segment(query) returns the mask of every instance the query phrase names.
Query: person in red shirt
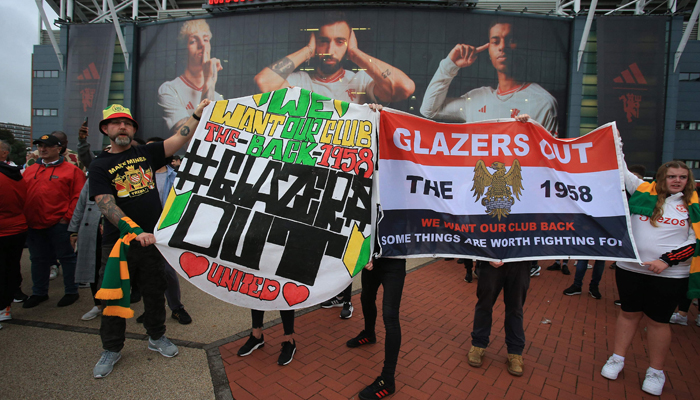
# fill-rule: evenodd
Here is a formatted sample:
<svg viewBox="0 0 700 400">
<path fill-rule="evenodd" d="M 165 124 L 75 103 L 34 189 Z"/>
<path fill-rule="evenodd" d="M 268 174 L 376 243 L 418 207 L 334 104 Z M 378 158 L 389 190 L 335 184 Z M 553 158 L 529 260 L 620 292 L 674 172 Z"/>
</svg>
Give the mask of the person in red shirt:
<svg viewBox="0 0 700 400">
<path fill-rule="evenodd" d="M 32 294 L 23 304 L 23 308 L 32 308 L 48 299 L 49 276 L 50 268 L 58 258 L 63 268 L 65 294 L 57 304 L 60 307 L 71 305 L 79 298 L 77 284 L 74 279 L 77 258 L 70 243 L 70 235 L 67 228 L 86 178 L 82 171 L 61 156 L 62 142 L 54 135 L 43 135 L 32 143 L 38 145 L 40 160 L 26 169 L 24 173 L 24 179 L 27 183 L 27 194 L 24 210 L 29 228 L 28 235 L 28 245 L 30 253 L 32 278 L 33 282 Z"/>
<path fill-rule="evenodd" d="M 20 261 L 27 233 L 27 224 L 22 209 L 26 196 L 26 184 L 22 177 L 19 166 L 9 164 L 7 158 L 9 151 L 9 146 L 5 141 L 0 141 L 0 195 L 0 321 L 11 319 L 10 306 L 21 282 Z"/>
</svg>

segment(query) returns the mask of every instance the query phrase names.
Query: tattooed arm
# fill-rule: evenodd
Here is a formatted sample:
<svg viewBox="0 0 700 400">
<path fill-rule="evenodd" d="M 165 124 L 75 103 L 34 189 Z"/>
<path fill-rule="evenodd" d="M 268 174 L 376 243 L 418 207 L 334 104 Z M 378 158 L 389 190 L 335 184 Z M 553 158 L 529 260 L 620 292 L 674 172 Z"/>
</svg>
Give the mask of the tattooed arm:
<svg viewBox="0 0 700 400">
<path fill-rule="evenodd" d="M 164 145 L 165 157 L 169 157 L 173 155 L 187 143 L 188 143 L 197 127 L 199 121 L 192 116 L 190 116 L 184 124 L 179 127 L 176 133 L 172 136 L 164 141 Z M 204 108 L 212 102 L 205 98 L 197 107 L 193 114 L 201 118 Z"/>
<path fill-rule="evenodd" d="M 353 62 L 366 71 L 374 81 L 374 96 L 379 100 L 386 102 L 401 101 L 407 99 L 415 90 L 415 84 L 403 71 L 387 63 L 370 56 L 360 50 L 357 45 L 357 39 L 353 30 L 348 43 L 347 57 Z"/>
<path fill-rule="evenodd" d="M 121 219 L 126 216 L 122 210 L 117 206 L 113 195 L 110 194 L 106 195 L 99 195 L 95 196 L 95 201 L 103 215 L 115 226 L 118 226 Z M 144 232 L 136 236 L 136 240 L 144 247 L 155 243 L 155 238 L 153 234 Z"/>
<path fill-rule="evenodd" d="M 287 78 L 298 66 L 312 58 L 315 54 L 315 35 L 312 33 L 308 44 L 304 47 L 296 52 L 289 55 L 265 68 L 259 73 L 254 78 L 257 85 L 261 92 L 268 92 L 291 86 L 287 80 Z"/>
</svg>

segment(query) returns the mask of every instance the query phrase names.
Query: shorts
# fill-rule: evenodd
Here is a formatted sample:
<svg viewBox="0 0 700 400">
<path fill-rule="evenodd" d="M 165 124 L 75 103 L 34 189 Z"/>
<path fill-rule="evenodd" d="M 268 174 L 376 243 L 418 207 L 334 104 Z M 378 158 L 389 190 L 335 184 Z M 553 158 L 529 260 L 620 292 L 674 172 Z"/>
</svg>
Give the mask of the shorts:
<svg viewBox="0 0 700 400">
<path fill-rule="evenodd" d="M 678 304 L 679 293 L 687 293 L 689 278 L 669 278 L 636 273 L 619 267 L 615 269 L 617 286 L 621 302 L 621 309 L 626 312 L 641 312 L 654 321 L 660 323 L 668 323 Z"/>
</svg>

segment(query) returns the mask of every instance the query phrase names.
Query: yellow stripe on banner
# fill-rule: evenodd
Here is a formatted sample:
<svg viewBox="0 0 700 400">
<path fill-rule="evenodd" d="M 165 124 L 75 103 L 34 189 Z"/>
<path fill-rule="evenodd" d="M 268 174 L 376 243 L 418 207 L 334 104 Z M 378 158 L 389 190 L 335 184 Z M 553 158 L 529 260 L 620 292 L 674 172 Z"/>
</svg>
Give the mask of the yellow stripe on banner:
<svg viewBox="0 0 700 400">
<path fill-rule="evenodd" d="M 362 249 L 362 245 L 365 238 L 358 228 L 357 224 L 353 224 L 353 228 L 349 238 L 347 246 L 343 258 L 343 262 L 351 276 L 355 269 L 360 253 Z"/>
<path fill-rule="evenodd" d="M 120 276 L 122 280 L 126 280 L 130 279 L 129 274 L 127 261 L 120 261 Z"/>
<path fill-rule="evenodd" d="M 110 252 L 109 257 L 110 258 L 120 258 L 120 251 L 121 247 L 122 239 L 118 239 L 117 241 Z"/>
<path fill-rule="evenodd" d="M 692 204 L 696 204 L 700 203 L 700 201 L 698 195 L 696 191 L 694 191 L 691 197 L 690 203 Z"/>
<path fill-rule="evenodd" d="M 690 274 L 692 274 L 700 272 L 700 257 L 693 257 L 691 263 L 690 270 Z"/>
<path fill-rule="evenodd" d="M 163 208 L 163 211 L 160 219 L 157 226 L 161 225 L 168 214 L 172 205 L 174 201 L 177 196 L 175 192 L 174 187 L 171 187 L 171 189 L 166 200 L 166 202 Z"/>
</svg>

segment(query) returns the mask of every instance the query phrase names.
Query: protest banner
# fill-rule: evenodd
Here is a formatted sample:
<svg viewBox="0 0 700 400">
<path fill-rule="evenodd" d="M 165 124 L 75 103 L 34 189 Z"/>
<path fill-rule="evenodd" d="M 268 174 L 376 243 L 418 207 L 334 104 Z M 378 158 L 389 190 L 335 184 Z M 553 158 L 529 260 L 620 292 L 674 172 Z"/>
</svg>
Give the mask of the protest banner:
<svg viewBox="0 0 700 400">
<path fill-rule="evenodd" d="M 372 228 L 377 215 L 373 181 L 379 113 L 362 106 L 331 99 L 299 88 L 290 88 L 241 98 L 214 102 L 205 109 L 166 203 L 155 233 L 158 247 L 166 259 L 182 276 L 201 289 L 222 300 L 241 306 L 260 310 L 293 309 L 307 307 L 324 301 L 342 291 L 369 260 L 374 245 Z"/>
<path fill-rule="evenodd" d="M 571 140 L 558 140 L 538 124 L 517 122 L 512 119 L 465 124 L 438 123 L 404 113 L 383 111 L 381 116 L 378 173 L 380 195 L 383 214 L 378 225 L 378 237 L 383 255 L 389 257 L 454 257 L 507 261 L 573 258 L 634 261 L 638 256 L 629 229 L 629 220 L 620 166 L 623 161 L 617 146 L 619 140 L 614 123 L 605 125 L 585 136 Z"/>
</svg>

